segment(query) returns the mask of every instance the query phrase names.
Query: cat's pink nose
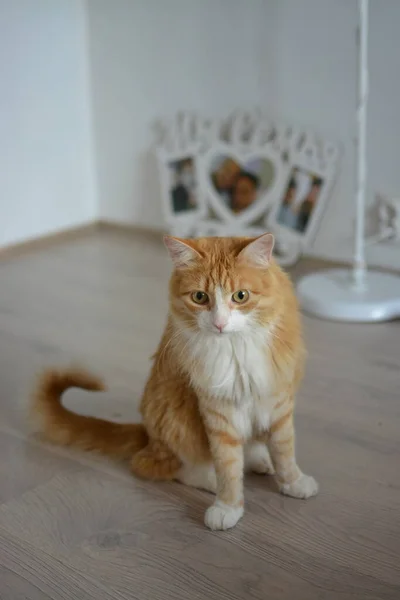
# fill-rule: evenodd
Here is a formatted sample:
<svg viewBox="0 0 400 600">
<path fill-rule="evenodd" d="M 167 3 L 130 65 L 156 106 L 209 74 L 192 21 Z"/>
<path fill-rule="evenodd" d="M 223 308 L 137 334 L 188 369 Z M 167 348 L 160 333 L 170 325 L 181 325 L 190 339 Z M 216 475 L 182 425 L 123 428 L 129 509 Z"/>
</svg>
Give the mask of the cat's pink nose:
<svg viewBox="0 0 400 600">
<path fill-rule="evenodd" d="M 223 331 L 223 330 L 227 324 L 227 321 L 220 320 L 216 320 L 215 322 L 214 320 L 214 325 L 219 331 L 221 334 Z"/>
</svg>

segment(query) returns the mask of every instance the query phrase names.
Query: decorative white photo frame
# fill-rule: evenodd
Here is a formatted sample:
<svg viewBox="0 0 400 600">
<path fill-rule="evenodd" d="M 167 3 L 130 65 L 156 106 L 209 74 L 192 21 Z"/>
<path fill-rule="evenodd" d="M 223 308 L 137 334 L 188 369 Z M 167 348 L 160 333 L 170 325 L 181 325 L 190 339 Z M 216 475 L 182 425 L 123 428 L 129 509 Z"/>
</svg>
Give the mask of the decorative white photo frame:
<svg viewBox="0 0 400 600">
<path fill-rule="evenodd" d="M 196 236 L 201 237 L 220 237 L 231 236 L 238 237 L 242 236 L 249 237 L 256 237 L 266 233 L 266 229 L 263 227 L 256 227 L 250 226 L 245 228 L 245 231 L 242 226 L 238 226 L 233 222 L 222 223 L 217 219 L 205 219 L 199 221 L 196 225 Z"/>
<path fill-rule="evenodd" d="M 265 225 L 270 228 L 277 236 L 290 247 L 296 244 L 302 251 L 313 242 L 332 190 L 337 168 L 338 153 L 336 147 L 330 144 L 320 147 L 317 142 L 307 138 L 300 150 L 289 152 L 289 167 L 286 180 L 281 197 L 275 204 L 271 212 L 265 219 Z"/>
<path fill-rule="evenodd" d="M 169 151 L 163 148 L 158 150 L 157 154 L 161 187 L 161 195 L 164 218 L 169 231 L 176 236 L 190 237 L 194 232 L 196 222 L 206 217 L 208 213 L 208 208 L 204 200 L 204 196 L 199 185 L 197 159 L 198 147 L 194 145 L 178 151 Z"/>
<path fill-rule="evenodd" d="M 256 236 L 271 230 L 276 236 L 277 261 L 284 265 L 294 264 L 314 239 L 337 173 L 339 152 L 336 145 L 317 138 L 309 131 L 287 125 L 268 116 L 259 109 L 236 111 L 225 119 L 203 117 L 196 113 L 184 112 L 158 123 L 160 133 L 157 148 L 164 218 L 169 232 L 181 237 L 208 236 Z M 296 185 L 296 210 L 302 213 L 288 220 L 288 210 L 282 211 L 283 201 L 289 202 L 288 185 L 294 178 Z M 226 178 L 233 167 L 235 176 Z M 308 218 L 304 216 L 308 206 Z"/>
</svg>

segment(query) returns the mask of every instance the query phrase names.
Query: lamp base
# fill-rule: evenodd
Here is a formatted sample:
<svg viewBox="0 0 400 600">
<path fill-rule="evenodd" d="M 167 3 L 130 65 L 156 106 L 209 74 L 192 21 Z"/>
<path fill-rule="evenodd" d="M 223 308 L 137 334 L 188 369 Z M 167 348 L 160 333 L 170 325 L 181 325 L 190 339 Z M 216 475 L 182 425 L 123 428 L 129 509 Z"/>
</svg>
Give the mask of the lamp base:
<svg viewBox="0 0 400 600">
<path fill-rule="evenodd" d="M 351 270 L 338 270 L 334 269 L 309 275 L 301 279 L 298 285 L 297 290 L 301 308 L 309 314 L 325 319 L 337 321 L 367 323 L 387 321 L 400 318 L 400 276 L 374 271 L 367 271 L 363 288 L 355 286 Z"/>
</svg>

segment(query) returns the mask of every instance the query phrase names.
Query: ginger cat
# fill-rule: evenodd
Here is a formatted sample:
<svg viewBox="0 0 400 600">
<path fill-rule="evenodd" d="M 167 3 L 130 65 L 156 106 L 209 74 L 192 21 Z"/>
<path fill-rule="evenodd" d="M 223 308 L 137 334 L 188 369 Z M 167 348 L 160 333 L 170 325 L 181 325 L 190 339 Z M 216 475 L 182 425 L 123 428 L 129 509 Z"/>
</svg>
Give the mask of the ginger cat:
<svg viewBox="0 0 400 600">
<path fill-rule="evenodd" d="M 102 382 L 82 371 L 49 371 L 42 376 L 33 401 L 34 412 L 42 417 L 42 429 L 47 438 L 55 443 L 74 446 L 130 461 L 132 472 L 139 477 L 154 480 L 174 480 L 213 492 L 217 497 L 205 513 L 205 525 L 214 530 L 232 528 L 244 513 L 243 474 L 245 470 L 275 474 L 281 492 L 295 498 L 307 498 L 317 493 L 318 485 L 313 478 L 302 473 L 295 460 L 293 413 L 295 393 L 302 377 L 304 353 L 297 302 L 289 279 L 272 258 L 273 235 L 266 234 L 255 239 L 235 238 L 206 238 L 188 241 L 166 236 L 165 242 L 174 266 L 170 284 L 170 308 L 167 322 L 141 402 L 142 424 L 118 424 L 99 419 L 77 415 L 63 407 L 60 400 L 63 392 L 71 386 L 93 390 L 103 390 Z"/>
</svg>

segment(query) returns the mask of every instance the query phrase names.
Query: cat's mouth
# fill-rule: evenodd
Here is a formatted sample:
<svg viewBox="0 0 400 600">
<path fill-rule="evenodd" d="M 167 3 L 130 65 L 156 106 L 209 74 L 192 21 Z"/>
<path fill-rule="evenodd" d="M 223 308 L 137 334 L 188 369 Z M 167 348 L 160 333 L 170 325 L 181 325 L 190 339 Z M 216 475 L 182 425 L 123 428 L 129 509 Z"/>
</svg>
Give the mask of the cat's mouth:
<svg viewBox="0 0 400 600">
<path fill-rule="evenodd" d="M 216 338 L 220 338 L 228 336 L 228 335 L 234 333 L 230 330 L 223 330 L 221 331 L 215 328 L 211 328 L 207 327 L 208 328 L 200 329 L 200 331 L 201 331 L 205 334 L 211 335 L 213 339 Z"/>
<path fill-rule="evenodd" d="M 208 331 L 213 335 L 213 337 L 221 338 L 224 337 L 237 333 L 236 331 L 229 328 L 224 329 L 220 330 L 216 328 L 214 328 Z"/>
</svg>

